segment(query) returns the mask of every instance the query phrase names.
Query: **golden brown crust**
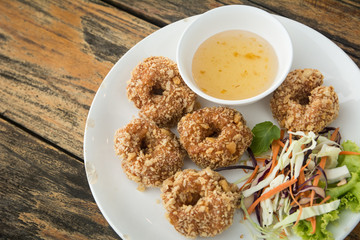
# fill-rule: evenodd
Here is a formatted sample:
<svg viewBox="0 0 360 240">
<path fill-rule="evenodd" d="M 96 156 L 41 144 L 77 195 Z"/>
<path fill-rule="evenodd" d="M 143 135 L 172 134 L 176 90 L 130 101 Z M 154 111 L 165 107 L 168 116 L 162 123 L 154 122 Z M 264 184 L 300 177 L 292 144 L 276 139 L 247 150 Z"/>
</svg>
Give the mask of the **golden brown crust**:
<svg viewBox="0 0 360 240">
<path fill-rule="evenodd" d="M 160 187 L 163 181 L 180 170 L 183 165 L 183 160 L 185 153 L 175 135 L 167 129 L 158 127 L 155 123 L 145 119 L 134 119 L 127 125 L 116 132 L 115 137 L 115 151 L 122 159 L 122 167 L 128 178 L 136 182 L 149 187 L 153 186 Z"/>
<path fill-rule="evenodd" d="M 153 56 L 143 60 L 142 62 L 138 64 L 132 72 L 132 75 L 127 87 L 127 94 L 129 99 L 134 102 L 135 106 L 140 109 L 139 116 L 150 119 L 160 126 L 174 126 L 183 115 L 192 111 L 195 106 L 196 94 L 190 90 L 184 82 L 179 73 L 176 63 L 166 57 L 158 56 Z"/>
<path fill-rule="evenodd" d="M 329 124 L 338 116 L 339 108 L 339 103 L 337 95 L 332 86 L 322 86 L 323 82 L 323 75 L 318 70 L 312 69 L 304 69 L 300 70 L 295 70 L 289 73 L 287 77 L 280 87 L 274 92 L 270 102 L 271 109 L 274 117 L 279 123 L 280 126 L 293 131 L 309 131 L 318 132 L 320 131 Z"/>
<path fill-rule="evenodd" d="M 186 115 L 179 121 L 178 128 L 181 143 L 188 153 L 190 158 L 199 166 L 204 168 L 209 167 L 213 169 L 228 166 L 236 162 L 250 145 L 252 140 L 252 132 L 246 125 L 246 123 L 243 117 L 240 113 L 233 109 L 225 107 L 212 107 L 201 109 Z"/>
<path fill-rule="evenodd" d="M 222 232 L 232 224 L 234 212 L 239 203 L 240 194 L 236 185 L 229 184 L 224 177 L 208 168 L 198 171 L 191 169 L 187 169 L 177 173 L 169 179 L 165 180 L 161 189 L 162 193 L 162 198 L 164 206 L 167 212 L 167 218 L 177 231 L 188 237 L 194 237 L 198 236 L 205 237 L 209 237 L 214 236 Z"/>
</svg>

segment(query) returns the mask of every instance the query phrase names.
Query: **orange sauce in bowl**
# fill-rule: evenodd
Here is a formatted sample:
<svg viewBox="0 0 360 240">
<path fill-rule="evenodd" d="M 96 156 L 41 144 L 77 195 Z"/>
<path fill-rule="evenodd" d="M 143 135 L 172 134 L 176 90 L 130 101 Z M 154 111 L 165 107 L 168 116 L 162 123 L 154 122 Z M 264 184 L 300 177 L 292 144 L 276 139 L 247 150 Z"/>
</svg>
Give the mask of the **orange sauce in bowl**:
<svg viewBox="0 0 360 240">
<path fill-rule="evenodd" d="M 278 67 L 278 62 L 276 54 L 272 47 L 266 40 L 255 34 L 247 31 L 237 30 L 231 30 L 216 34 L 203 42 L 196 51 L 192 63 L 192 72 L 195 82 L 202 91 L 209 95 L 220 99 L 229 100 L 240 100 L 256 96 L 270 87 L 276 75 Z"/>
</svg>

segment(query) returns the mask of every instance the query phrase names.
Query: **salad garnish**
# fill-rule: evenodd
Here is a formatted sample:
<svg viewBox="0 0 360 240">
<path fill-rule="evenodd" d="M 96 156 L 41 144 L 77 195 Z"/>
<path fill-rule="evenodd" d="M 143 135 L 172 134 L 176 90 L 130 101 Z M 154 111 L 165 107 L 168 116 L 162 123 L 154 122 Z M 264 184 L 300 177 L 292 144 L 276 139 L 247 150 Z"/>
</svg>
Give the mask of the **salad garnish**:
<svg viewBox="0 0 360 240">
<path fill-rule="evenodd" d="M 255 125 L 256 126 L 252 129 L 253 137 L 252 143 L 250 147 L 250 148 L 252 152 L 254 155 L 258 155 L 268 150 L 270 145 L 273 141 L 273 140 L 281 138 L 280 137 L 280 129 L 270 121 L 266 121 Z"/>
<path fill-rule="evenodd" d="M 254 166 L 252 174 L 248 175 L 240 181 L 244 182 L 241 187 L 242 192 L 241 207 L 247 220 L 255 230 L 254 237 L 263 239 L 286 238 L 294 233 L 305 239 L 333 239 L 332 233 L 326 229 L 328 224 L 339 218 L 339 213 L 344 209 L 349 209 L 356 212 L 360 212 L 360 154 L 359 147 L 354 143 L 350 141 L 341 142 L 341 136 L 338 128 L 326 128 L 321 132 L 317 134 L 310 132 L 305 133 L 300 131 L 294 132 L 281 130 L 270 122 L 263 122 L 253 127 L 254 141 L 250 148 L 249 154 Z M 255 212 L 256 220 L 250 215 Z"/>
</svg>

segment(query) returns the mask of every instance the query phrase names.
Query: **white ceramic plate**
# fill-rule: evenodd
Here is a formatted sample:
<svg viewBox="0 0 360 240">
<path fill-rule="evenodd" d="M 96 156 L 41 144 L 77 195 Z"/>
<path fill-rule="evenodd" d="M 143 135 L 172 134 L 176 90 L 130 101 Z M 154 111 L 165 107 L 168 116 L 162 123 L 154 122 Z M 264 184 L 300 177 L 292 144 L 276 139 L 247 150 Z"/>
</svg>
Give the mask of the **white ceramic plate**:
<svg viewBox="0 0 360 240">
<path fill-rule="evenodd" d="M 115 64 L 102 83 L 94 99 L 88 115 L 84 140 L 84 153 L 86 172 L 92 193 L 102 213 L 111 226 L 124 240 L 160 239 L 186 239 L 174 230 L 172 226 L 164 217 L 165 212 L 161 202 L 160 189 L 149 189 L 144 192 L 136 190 L 137 184 L 127 179 L 121 168 L 120 161 L 113 151 L 113 137 L 116 130 L 130 122 L 133 117 L 137 116 L 138 111 L 126 96 L 126 84 L 132 70 L 140 61 L 149 56 L 166 56 L 174 60 L 177 43 L 183 31 L 195 17 L 191 17 L 171 24 L 157 31 L 141 41 L 131 49 Z M 343 51 L 327 38 L 310 28 L 292 20 L 276 16 L 289 32 L 294 48 L 294 58 L 292 69 L 305 68 L 317 68 L 325 75 L 324 85 L 333 85 L 338 94 L 340 103 L 340 110 L 339 117 L 331 125 L 340 127 L 343 139 L 350 139 L 360 144 L 360 114 L 358 110 L 360 102 L 360 70 L 354 63 Z M 268 97 L 259 102 L 237 109 L 243 114 L 250 128 L 257 123 L 267 120 L 275 122 L 271 114 Z M 343 239 L 356 226 L 360 219 L 360 215 L 344 211 L 337 226 L 332 226 L 331 230 L 336 239 Z M 246 225 L 240 223 L 241 218 L 240 210 L 236 215 L 232 226 L 214 239 L 239 239 L 241 235 L 245 239 L 249 239 L 251 235 Z M 229 181 L 234 181 L 242 175 L 241 170 L 224 173 Z M 197 168 L 187 159 L 185 163 L 185 168 Z M 203 106 L 211 106 L 211 103 L 200 100 Z"/>
</svg>

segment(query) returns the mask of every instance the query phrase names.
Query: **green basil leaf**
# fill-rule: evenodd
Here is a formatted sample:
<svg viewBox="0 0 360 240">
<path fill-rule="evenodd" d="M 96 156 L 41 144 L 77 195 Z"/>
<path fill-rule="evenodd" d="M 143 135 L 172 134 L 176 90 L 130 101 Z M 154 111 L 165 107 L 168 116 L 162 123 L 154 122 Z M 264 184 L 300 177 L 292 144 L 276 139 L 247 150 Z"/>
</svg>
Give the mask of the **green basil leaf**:
<svg viewBox="0 0 360 240">
<path fill-rule="evenodd" d="M 251 145 L 250 148 L 254 154 L 254 155 L 258 155 L 269 150 L 272 141 L 280 138 L 280 129 L 271 122 L 270 121 L 266 121 L 255 125 L 253 129 L 252 130 L 253 136 L 253 140 Z"/>
</svg>

